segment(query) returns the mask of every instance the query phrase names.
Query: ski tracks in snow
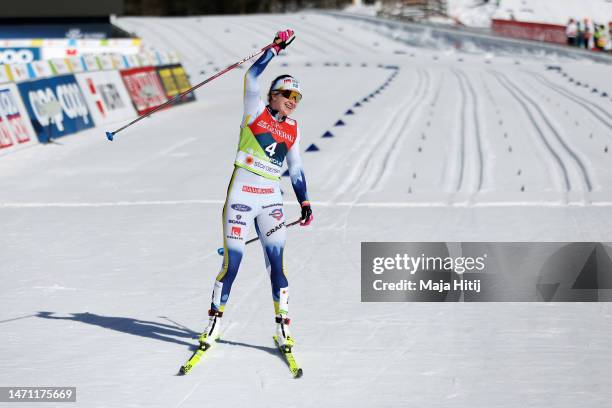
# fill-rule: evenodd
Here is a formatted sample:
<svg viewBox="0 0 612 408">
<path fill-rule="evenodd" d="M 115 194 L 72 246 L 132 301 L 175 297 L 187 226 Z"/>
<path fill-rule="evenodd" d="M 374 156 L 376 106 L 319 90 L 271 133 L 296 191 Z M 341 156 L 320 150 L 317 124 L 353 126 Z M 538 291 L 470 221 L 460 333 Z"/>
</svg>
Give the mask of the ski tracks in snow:
<svg viewBox="0 0 612 408">
<path fill-rule="evenodd" d="M 481 126 L 478 116 L 479 107 L 478 103 L 478 99 L 473 87 L 466 74 L 462 70 L 453 69 L 451 70 L 456 77 L 459 84 L 462 99 L 461 102 L 459 146 L 458 150 L 460 155 L 458 159 L 459 166 L 459 170 L 452 173 L 458 175 L 455 185 L 454 192 L 478 193 L 482 188 L 483 183 L 484 161 L 484 156 L 482 148 L 481 135 Z"/>
<path fill-rule="evenodd" d="M 567 193 L 574 192 L 583 193 L 592 191 L 593 185 L 591 173 L 578 154 L 566 141 L 562 134 L 562 132 L 555 127 L 546 112 L 528 95 L 517 85 L 504 74 L 500 72 L 491 70 L 490 72 L 497 80 L 513 97 L 528 116 L 541 140 L 552 157 L 551 163 L 556 163 L 557 173 L 560 173 L 561 189 Z"/>
<path fill-rule="evenodd" d="M 612 131 L 612 114 L 611 114 L 596 104 L 556 84 L 537 73 L 524 70 L 523 71 L 533 76 L 536 80 L 557 93 L 587 110 L 594 117 L 611 131 Z M 612 139 L 612 132 L 610 132 L 605 134 Z"/>
</svg>

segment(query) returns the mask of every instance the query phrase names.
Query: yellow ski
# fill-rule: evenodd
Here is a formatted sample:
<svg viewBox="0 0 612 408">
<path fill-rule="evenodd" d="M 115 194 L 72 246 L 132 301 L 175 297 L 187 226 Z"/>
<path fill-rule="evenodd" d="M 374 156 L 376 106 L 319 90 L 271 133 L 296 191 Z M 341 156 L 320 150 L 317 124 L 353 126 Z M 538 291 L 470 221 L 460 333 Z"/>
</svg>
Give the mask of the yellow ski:
<svg viewBox="0 0 612 408">
<path fill-rule="evenodd" d="M 300 368 L 293 355 L 290 347 L 286 346 L 284 348 L 279 345 L 277 336 L 273 336 L 273 338 L 277 347 L 285 359 L 294 378 L 300 378 L 303 374 L 302 368 Z"/>
</svg>

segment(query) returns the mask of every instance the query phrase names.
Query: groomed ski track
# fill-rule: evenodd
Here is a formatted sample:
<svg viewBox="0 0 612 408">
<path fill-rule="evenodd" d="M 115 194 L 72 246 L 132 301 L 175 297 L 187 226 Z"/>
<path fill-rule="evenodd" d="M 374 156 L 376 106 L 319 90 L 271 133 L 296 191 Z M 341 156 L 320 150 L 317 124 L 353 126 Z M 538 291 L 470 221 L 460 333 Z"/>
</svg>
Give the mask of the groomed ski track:
<svg viewBox="0 0 612 408">
<path fill-rule="evenodd" d="M 269 284 L 259 244 L 249 245 L 227 307 L 222 341 L 185 378 L 174 375 L 191 354 L 197 334 L 205 325 L 212 284 L 220 266 L 221 211 L 237 143 L 241 114 L 243 69 L 232 71 L 197 91 L 198 101 L 158 113 L 108 142 L 100 128 L 0 157 L 0 280 L 0 386 L 77 386 L 78 407 L 516 407 L 606 407 L 612 397 L 612 357 L 608 351 L 612 330 L 612 308 L 608 304 L 518 303 L 360 303 L 360 242 L 365 241 L 612 241 L 612 99 L 601 96 L 608 85 L 576 86 L 567 76 L 585 83 L 608 72 L 610 67 L 588 62 L 532 57 L 498 56 L 410 47 L 350 22 L 319 14 L 301 14 L 182 18 L 119 18 L 117 24 L 161 50 L 178 50 L 194 84 L 269 42 L 275 31 L 291 26 L 298 34 L 294 44 L 271 64 L 261 80 L 262 90 L 277 75 L 290 72 L 301 80 L 305 96 L 296 114 L 301 130 L 303 151 L 314 142 L 320 151 L 302 153 L 315 219 L 311 229 L 289 228 L 285 264 L 291 287 L 291 313 L 296 356 L 304 368 L 304 377 L 293 381 L 272 340 L 274 324 Z M 287 178 L 283 180 L 288 221 L 299 215 Z"/>
</svg>

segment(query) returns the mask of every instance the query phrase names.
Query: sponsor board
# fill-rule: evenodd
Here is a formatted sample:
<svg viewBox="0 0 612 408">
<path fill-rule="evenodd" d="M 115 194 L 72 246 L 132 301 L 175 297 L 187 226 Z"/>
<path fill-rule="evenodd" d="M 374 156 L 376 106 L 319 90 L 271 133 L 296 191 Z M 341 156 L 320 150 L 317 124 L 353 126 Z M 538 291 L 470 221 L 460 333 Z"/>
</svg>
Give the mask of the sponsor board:
<svg viewBox="0 0 612 408">
<path fill-rule="evenodd" d="M 129 67 L 134 68 L 141 67 L 141 63 L 140 60 L 136 54 L 131 54 L 125 56 L 128 63 Z"/>
<path fill-rule="evenodd" d="M 136 116 L 136 112 L 133 107 L 129 95 L 124 86 L 120 74 L 116 71 L 96 71 L 76 74 L 75 76 L 87 103 L 90 112 L 96 125 L 114 121 L 122 120 Z"/>
<path fill-rule="evenodd" d="M 171 98 L 190 89 L 191 86 L 183 67 L 179 64 L 165 66 L 159 67 L 158 66 L 157 71 L 164 87 L 167 97 Z M 195 100 L 195 96 L 193 93 L 189 93 L 181 98 L 177 103 L 181 103 Z"/>
<path fill-rule="evenodd" d="M 71 66 L 67 61 L 66 59 L 62 58 L 57 58 L 50 60 L 50 64 L 53 69 L 54 70 L 56 75 L 62 75 L 71 73 Z"/>
<path fill-rule="evenodd" d="M 126 88 L 138 113 L 141 115 L 150 111 L 156 107 L 167 101 L 165 91 L 161 83 L 154 67 L 144 67 L 140 68 L 134 68 L 120 71 Z"/>
<path fill-rule="evenodd" d="M 98 58 L 99 63 L 102 70 L 111 70 L 115 69 L 115 65 L 113 60 L 111 56 L 106 54 L 102 54 L 104 55 L 99 55 Z"/>
<path fill-rule="evenodd" d="M 11 81 L 10 70 L 8 65 L 0 65 L 0 83 L 10 82 Z"/>
<path fill-rule="evenodd" d="M 53 71 L 49 63 L 49 61 L 43 60 L 38 60 L 40 61 L 35 61 L 29 64 L 32 70 L 34 71 L 36 78 L 45 78 L 51 76 L 53 76 Z"/>
<path fill-rule="evenodd" d="M 33 127 L 39 140 L 44 143 L 52 139 L 76 132 L 93 126 L 93 122 L 84 97 L 73 74 L 20 83 L 17 86 L 24 102 Z"/>
<path fill-rule="evenodd" d="M 85 67 L 83 62 L 81 58 L 79 57 L 72 56 L 67 58 L 69 64 L 73 73 L 77 73 L 85 71 Z"/>
<path fill-rule="evenodd" d="M 0 47 L 0 64 L 23 64 L 32 62 L 38 60 L 40 60 L 41 56 L 40 48 L 26 47 L 18 47 L 12 48 Z"/>
<path fill-rule="evenodd" d="M 31 78 L 30 72 L 28 69 L 28 65 L 26 64 L 11 64 L 13 65 L 9 65 L 11 75 L 14 82 L 19 82 L 27 80 Z"/>
<path fill-rule="evenodd" d="M 86 71 L 95 71 L 100 70 L 100 67 L 97 56 L 88 54 L 82 56 L 81 59 Z"/>
<path fill-rule="evenodd" d="M 125 58 L 125 56 L 115 54 L 111 54 L 111 58 L 113 62 L 114 67 L 121 70 L 122 69 L 126 69 L 130 68 L 128 64 L 127 58 Z"/>
<path fill-rule="evenodd" d="M 28 117 L 26 109 L 22 101 L 17 88 L 16 84 L 5 84 L 0 86 L 0 155 L 8 151 L 13 151 L 23 146 L 31 145 L 36 142 L 35 134 Z"/>
</svg>

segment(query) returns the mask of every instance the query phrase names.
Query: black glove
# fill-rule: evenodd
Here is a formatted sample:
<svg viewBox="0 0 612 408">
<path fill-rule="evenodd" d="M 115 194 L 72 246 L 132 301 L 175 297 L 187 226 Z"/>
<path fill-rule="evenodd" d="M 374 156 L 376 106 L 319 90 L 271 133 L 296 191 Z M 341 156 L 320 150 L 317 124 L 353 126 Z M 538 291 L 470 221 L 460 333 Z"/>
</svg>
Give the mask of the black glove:
<svg viewBox="0 0 612 408">
<path fill-rule="evenodd" d="M 311 207 L 309 202 L 308 201 L 304 201 L 301 205 L 302 209 L 301 210 L 301 218 L 300 225 L 303 226 L 307 226 L 312 222 L 313 218 Z"/>
</svg>

